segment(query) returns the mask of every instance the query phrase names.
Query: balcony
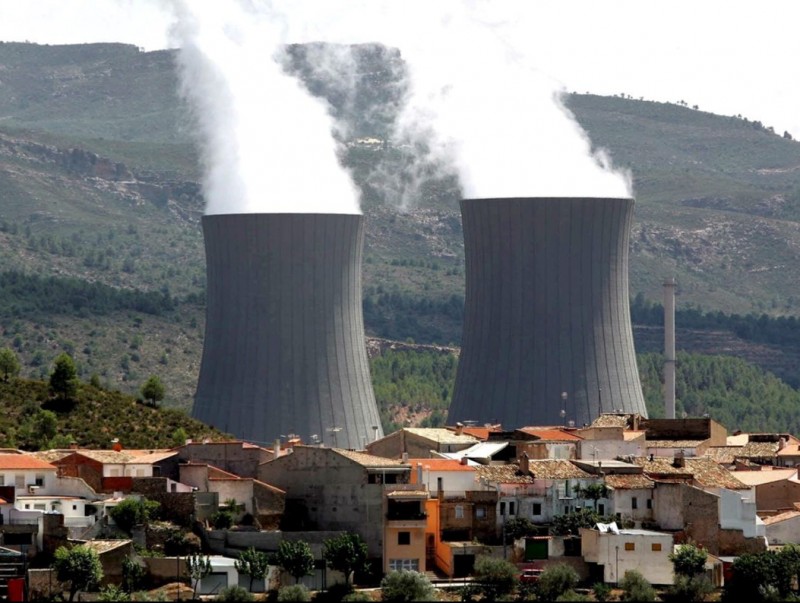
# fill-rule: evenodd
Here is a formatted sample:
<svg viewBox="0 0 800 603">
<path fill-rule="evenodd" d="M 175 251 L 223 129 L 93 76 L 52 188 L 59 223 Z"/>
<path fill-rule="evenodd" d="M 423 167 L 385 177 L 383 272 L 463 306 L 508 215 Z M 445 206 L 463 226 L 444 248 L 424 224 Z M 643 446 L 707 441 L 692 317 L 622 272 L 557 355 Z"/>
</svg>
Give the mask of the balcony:
<svg viewBox="0 0 800 603">
<path fill-rule="evenodd" d="M 427 513 L 421 512 L 411 512 L 403 510 L 401 511 L 391 511 L 386 514 L 387 527 L 398 528 L 425 528 L 427 524 Z"/>
</svg>

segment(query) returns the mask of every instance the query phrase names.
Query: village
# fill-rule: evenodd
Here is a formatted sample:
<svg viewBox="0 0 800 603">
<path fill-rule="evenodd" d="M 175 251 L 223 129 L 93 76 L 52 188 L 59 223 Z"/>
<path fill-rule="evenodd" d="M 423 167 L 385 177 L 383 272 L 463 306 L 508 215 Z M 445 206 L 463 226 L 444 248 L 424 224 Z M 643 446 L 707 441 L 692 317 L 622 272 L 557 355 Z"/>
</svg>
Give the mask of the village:
<svg viewBox="0 0 800 603">
<path fill-rule="evenodd" d="M 51 569 L 40 565 L 60 547 L 82 544 L 98 552 L 105 584 L 121 584 L 126 557 L 141 563 L 149 585 L 184 582 L 198 595 L 213 595 L 226 587 L 239 586 L 262 593 L 295 581 L 276 566 L 255 582 L 237 571 L 236 559 L 248 549 L 274 554 L 282 541 L 306 541 L 315 555 L 315 569 L 300 581 L 312 590 L 323 590 L 351 578 L 327 569 L 322 557 L 323 542 L 344 532 L 360 536 L 374 571 L 360 579 L 367 582 L 395 570 L 411 570 L 428 575 L 434 584 L 469 581 L 476 559 L 485 556 L 507 559 L 518 567 L 521 577 L 560 563 L 571 566 L 584 583 L 618 584 L 627 571 L 636 570 L 652 585 L 671 585 L 674 577 L 670 556 L 678 545 L 691 544 L 707 552 L 706 573 L 716 588 L 723 587 L 736 557 L 776 549 L 800 539 L 800 440 L 787 433 L 730 433 L 711 418 L 648 419 L 629 413 L 604 413 L 587 427 L 531 426 L 506 431 L 500 426 L 454 426 L 446 428 L 405 428 L 368 443 L 364 451 L 304 444 L 298 438 L 278 439 L 270 449 L 242 441 L 191 441 L 171 450 L 127 450 L 116 437 L 108 450 L 67 449 L 32 452 L 5 449 L 0 456 L 0 554 L 4 593 L 10 597 L 25 579 L 29 599 L 50 598 L 62 590 Z M 115 526 L 113 508 L 129 500 L 157 502 L 159 519 L 176 527 L 165 530 L 149 524 Z M 192 555 L 207 555 L 209 570 L 193 581 L 187 563 Z M 604 519 L 587 526 L 584 517 Z"/>
</svg>

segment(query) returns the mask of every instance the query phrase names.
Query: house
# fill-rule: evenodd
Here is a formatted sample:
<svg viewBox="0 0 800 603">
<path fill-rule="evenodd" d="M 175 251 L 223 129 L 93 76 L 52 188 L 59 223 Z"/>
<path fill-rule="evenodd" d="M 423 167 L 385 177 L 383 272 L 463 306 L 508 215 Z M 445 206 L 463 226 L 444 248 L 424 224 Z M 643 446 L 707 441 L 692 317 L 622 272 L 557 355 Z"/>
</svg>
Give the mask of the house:
<svg viewBox="0 0 800 603">
<path fill-rule="evenodd" d="M 800 510 L 793 509 L 778 514 L 763 518 L 765 526 L 766 536 L 769 546 L 779 546 L 787 544 L 800 543 Z"/>
<path fill-rule="evenodd" d="M 598 476 L 594 476 L 584 471 L 568 460 L 529 460 L 524 453 L 519 464 L 480 466 L 475 467 L 484 490 L 496 490 L 498 498 L 496 533 L 501 533 L 505 521 L 517 517 L 524 517 L 536 523 L 549 523 L 555 516 L 570 512 L 578 506 L 584 506 L 583 501 L 578 501 L 576 496 L 580 489 L 599 480 Z"/>
<path fill-rule="evenodd" d="M 524 452 L 531 459 L 572 459 L 577 457 L 577 449 L 582 439 L 574 428 L 551 427 L 531 427 L 518 428 L 515 433 L 517 442 L 516 447 L 516 457 L 519 458 Z M 524 439 L 518 436 L 525 436 Z"/>
<path fill-rule="evenodd" d="M 75 533 L 79 534 L 95 524 L 96 520 L 97 510 L 91 502 L 83 498 L 66 496 L 50 495 L 21 495 L 16 498 L 14 508 L 19 511 L 38 511 L 42 513 L 58 513 L 64 516 L 64 525 L 69 528 L 75 528 Z"/>
<path fill-rule="evenodd" d="M 713 555 L 726 555 L 760 551 L 766 548 L 764 524 L 756 514 L 755 494 L 752 488 L 737 479 L 734 474 L 707 457 L 686 458 L 679 455 L 673 459 L 661 457 L 638 458 L 633 461 L 642 466 L 645 475 L 655 482 L 653 520 L 663 530 L 674 530 L 682 533 L 681 538 L 688 538 L 704 546 Z"/>
<path fill-rule="evenodd" d="M 654 482 L 644 474 L 643 467 L 637 464 L 619 460 L 586 460 L 582 459 L 572 461 L 575 465 L 586 472 L 599 477 L 606 488 L 606 496 L 597 498 L 593 503 L 600 516 L 614 515 L 620 520 L 625 519 L 639 524 L 653 520 L 653 496 Z"/>
<path fill-rule="evenodd" d="M 614 523 L 610 529 L 601 523 L 598 527 L 591 529 L 581 528 L 582 550 L 584 560 L 588 563 L 597 566 L 595 570 L 589 569 L 595 579 L 608 583 L 618 583 L 628 570 L 637 570 L 650 584 L 659 585 L 673 584 L 673 566 L 668 557 L 673 549 L 673 535 L 668 533 L 638 529 L 618 529 Z"/>
<path fill-rule="evenodd" d="M 410 483 L 411 464 L 365 453 L 333 448 L 300 445 L 294 447 L 293 452 L 261 464 L 258 469 L 258 479 L 286 492 L 286 509 L 281 528 L 292 531 L 311 530 L 349 531 L 359 534 L 366 543 L 371 557 L 380 558 L 383 552 L 384 484 L 406 484 Z"/>
<path fill-rule="evenodd" d="M 231 441 L 210 441 L 194 442 L 190 440 L 183 445 L 175 449 L 177 453 L 177 460 L 182 463 L 194 463 L 205 464 L 216 467 L 226 472 L 242 477 L 258 478 L 258 466 L 280 455 L 280 445 L 276 445 L 277 454 L 270 450 L 254 444 L 237 440 Z M 177 475 L 172 477 L 177 480 Z"/>
<path fill-rule="evenodd" d="M 51 462 L 58 468 L 58 476 L 80 478 L 97 492 L 131 492 L 133 477 L 148 477 L 175 474 L 177 465 L 177 452 L 167 450 L 124 450 L 117 444 L 113 450 L 72 449 L 61 455 Z"/>
<path fill-rule="evenodd" d="M 57 468 L 52 464 L 27 454 L 0 454 L 0 487 L 7 486 L 12 486 L 16 496 L 36 493 L 45 494 L 54 494 L 57 474 Z"/>
<path fill-rule="evenodd" d="M 241 506 L 241 512 L 251 514 L 263 529 L 277 529 L 285 509 L 285 491 L 256 479 L 237 476 L 206 464 L 194 463 L 187 463 L 179 466 L 179 475 L 180 483 L 203 492 L 217 493 L 218 501 L 234 501 Z"/>
<path fill-rule="evenodd" d="M 444 453 L 461 451 L 479 442 L 478 438 L 465 434 L 462 428 L 458 428 L 454 431 L 444 428 L 404 428 L 368 444 L 365 448 L 369 454 L 387 458 L 400 459 L 405 455 L 409 458 L 428 458 L 433 456 L 431 452 Z"/>
<path fill-rule="evenodd" d="M 709 447 L 716 446 L 723 446 L 727 444 L 727 431 L 724 426 L 710 418 L 702 418 L 666 419 L 640 419 L 637 426 L 645 431 L 647 455 L 673 458 L 677 453 L 687 457 L 702 456 Z"/>
<path fill-rule="evenodd" d="M 467 464 L 472 465 L 488 465 L 492 463 L 504 463 L 515 459 L 515 450 L 510 447 L 510 443 L 506 441 L 498 441 L 490 442 L 480 442 L 457 452 L 434 453 L 431 457 L 461 461 L 466 460 Z"/>
<path fill-rule="evenodd" d="M 113 540 L 93 539 L 95 540 L 81 541 L 73 543 L 82 545 L 96 552 L 100 561 L 103 572 L 102 585 L 113 584 L 121 584 L 123 577 L 123 561 L 128 557 L 134 557 L 135 551 L 132 540 L 127 539 L 119 540 Z"/>
<path fill-rule="evenodd" d="M 763 515 L 772 514 L 795 509 L 795 502 L 800 502 L 800 481 L 797 468 L 788 468 L 782 469 L 765 466 L 756 466 L 755 470 L 742 470 L 733 472 L 737 479 L 754 489 L 757 512 Z"/>
<path fill-rule="evenodd" d="M 426 533 L 428 526 L 428 516 L 425 503 L 428 499 L 428 492 L 423 484 L 395 484 L 386 486 L 384 494 L 384 506 L 385 514 L 383 544 L 383 573 L 402 570 L 424 572 L 426 568 L 427 553 L 426 548 Z"/>
<path fill-rule="evenodd" d="M 788 433 L 739 433 L 728 437 L 725 445 L 710 448 L 704 453 L 720 463 L 730 467 L 747 468 L 757 466 L 767 466 L 792 467 L 800 464 L 800 440 Z"/>
<path fill-rule="evenodd" d="M 576 434 L 582 438 L 577 444 L 577 458 L 591 460 L 613 459 L 619 457 L 636 456 L 644 456 L 646 452 L 646 444 L 645 431 L 639 428 L 641 417 L 635 414 L 601 414 L 590 426 L 577 430 Z"/>
</svg>

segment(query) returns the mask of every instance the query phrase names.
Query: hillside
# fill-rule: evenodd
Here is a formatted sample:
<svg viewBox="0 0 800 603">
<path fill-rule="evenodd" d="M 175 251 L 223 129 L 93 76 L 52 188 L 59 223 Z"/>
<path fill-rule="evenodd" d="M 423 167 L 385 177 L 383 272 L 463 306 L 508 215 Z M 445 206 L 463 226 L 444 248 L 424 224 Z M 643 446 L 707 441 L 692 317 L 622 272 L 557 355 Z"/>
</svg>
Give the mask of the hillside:
<svg viewBox="0 0 800 603">
<path fill-rule="evenodd" d="M 68 350 L 75 357 L 84 380 L 96 373 L 106 387 L 134 393 L 150 374 L 159 374 L 167 385 L 167 405 L 188 409 L 196 381 L 203 336 L 205 271 L 200 217 L 203 209 L 197 154 L 189 135 L 193 125 L 176 94 L 171 52 L 146 53 L 127 45 L 46 46 L 0 43 L 0 278 L 0 345 L 14 348 L 23 360 L 25 376 L 44 377 L 58 352 Z M 800 146 L 752 119 L 718 116 L 681 105 L 574 93 L 564 100 L 596 145 L 607 148 L 618 165 L 632 170 L 637 203 L 631 242 L 631 293 L 658 300 L 664 275 L 678 277 L 678 305 L 733 313 L 763 312 L 773 316 L 799 314 L 794 285 L 800 277 Z M 362 193 L 367 225 L 364 269 L 365 321 L 369 335 L 404 341 L 459 345 L 464 281 L 463 250 L 457 182 L 430 180 L 417 206 L 403 212 L 388 203 L 376 177 L 380 166 L 403 166 L 404 151 L 363 139 L 384 139 L 403 88 L 396 85 L 404 66 L 398 52 L 375 45 L 356 47 L 357 76 L 352 91 L 322 78 L 308 61 L 304 47 L 290 48 L 291 66 L 314 93 L 328 97 L 338 118 L 348 123 L 354 138 L 345 141 L 343 161 L 351 168 Z M 688 351 L 735 353 L 779 374 L 799 353 L 783 346 L 758 345 L 729 334 L 679 331 L 678 344 Z M 637 350 L 658 351 L 660 344 L 637 328 Z M 20 281 L 35 275 L 41 282 Z"/>
<path fill-rule="evenodd" d="M 60 443 L 63 448 L 72 440 L 82 447 L 101 449 L 110 449 L 113 438 L 118 438 L 123 447 L 135 449 L 168 448 L 182 444 L 186 437 L 200 440 L 205 438 L 222 439 L 224 434 L 190 418 L 183 412 L 172 409 L 153 408 L 117 391 L 109 391 L 82 382 L 74 399 L 65 403 L 53 398 L 49 392 L 47 382 L 34 380 L 18 379 L 0 383 L 0 447 L 15 447 L 32 450 Z M 44 411 L 49 411 L 56 416 L 56 425 L 51 425 Z M 59 440 L 51 441 L 51 434 L 58 435 Z"/>
</svg>

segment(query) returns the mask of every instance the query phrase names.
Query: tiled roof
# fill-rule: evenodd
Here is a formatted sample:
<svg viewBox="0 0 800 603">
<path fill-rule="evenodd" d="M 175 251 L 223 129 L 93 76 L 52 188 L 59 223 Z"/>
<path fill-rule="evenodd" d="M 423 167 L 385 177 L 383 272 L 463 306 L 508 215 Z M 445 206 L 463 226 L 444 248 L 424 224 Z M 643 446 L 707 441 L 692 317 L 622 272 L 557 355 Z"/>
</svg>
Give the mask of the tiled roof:
<svg viewBox="0 0 800 603">
<path fill-rule="evenodd" d="M 94 539 L 81 543 L 86 547 L 94 551 L 99 555 L 123 546 L 130 545 L 132 541 L 128 539 L 124 540 L 104 540 Z"/>
<path fill-rule="evenodd" d="M 524 427 L 517 430 L 534 436 L 541 440 L 554 441 L 568 441 L 572 442 L 584 439 L 583 438 L 573 433 L 557 427 Z"/>
<path fill-rule="evenodd" d="M 55 471 L 57 468 L 52 464 L 28 454 L 0 454 L 0 470 L 51 470 Z"/>
<path fill-rule="evenodd" d="M 622 427 L 624 428 L 628 426 L 632 415 L 622 414 L 601 414 L 591 423 L 590 427 Z"/>
<path fill-rule="evenodd" d="M 713 446 L 706 449 L 703 456 L 711 459 L 720 464 L 730 465 L 734 463 L 735 459 L 739 455 L 738 453 L 742 450 L 742 446 L 729 445 L 727 446 Z"/>
<path fill-rule="evenodd" d="M 605 484 L 610 488 L 617 490 L 654 488 L 654 481 L 642 474 L 614 474 L 604 476 Z"/>
<path fill-rule="evenodd" d="M 343 449 L 334 448 L 333 451 L 365 467 L 388 467 L 395 468 L 409 466 L 409 463 L 394 459 L 390 459 L 373 455 L 367 453 L 354 451 Z"/>
<path fill-rule="evenodd" d="M 467 465 L 462 465 L 459 461 L 451 459 L 427 458 L 421 459 L 409 459 L 408 462 L 414 469 L 420 464 L 425 469 L 433 471 L 464 471 L 473 472 L 475 471 L 474 467 Z"/>
<path fill-rule="evenodd" d="M 54 463 L 71 454 L 77 451 L 70 449 L 54 449 L 52 450 L 38 451 L 27 453 L 29 455 L 49 463 Z"/>
<path fill-rule="evenodd" d="M 477 442 L 479 438 L 465 434 L 459 435 L 449 429 L 443 428 L 405 428 L 405 432 L 442 444 L 469 444 Z"/>
<path fill-rule="evenodd" d="M 719 487 L 729 489 L 748 489 L 746 485 L 736 478 L 733 473 L 724 468 L 712 459 L 704 457 L 685 457 L 684 467 L 674 467 L 674 459 L 667 457 L 655 457 L 652 461 L 645 457 L 638 457 L 633 462 L 642 466 L 645 473 L 650 477 L 657 480 L 662 476 L 667 479 L 672 476 L 690 475 L 695 482 L 703 487 Z"/>
<path fill-rule="evenodd" d="M 537 479 L 570 479 L 589 478 L 593 476 L 567 460 L 545 459 L 547 460 L 533 460 L 529 461 L 529 470 L 532 476 Z"/>
<path fill-rule="evenodd" d="M 779 445 L 778 442 L 757 442 L 749 441 L 736 456 L 743 458 L 769 458 L 773 457 L 777 454 Z"/>
<path fill-rule="evenodd" d="M 507 464 L 505 465 L 486 465 L 476 466 L 475 469 L 479 477 L 491 482 L 497 483 L 510 484 L 517 483 L 534 484 L 534 479 L 530 476 L 520 472 L 517 464 Z"/>
<path fill-rule="evenodd" d="M 795 478 L 797 477 L 797 468 L 792 469 L 771 469 L 748 471 L 738 471 L 734 472 L 735 477 L 748 486 L 755 486 Z"/>
<path fill-rule="evenodd" d="M 800 511 L 795 510 L 791 510 L 771 516 L 765 517 L 763 519 L 764 524 L 769 525 L 790 519 L 800 517 Z"/>
<path fill-rule="evenodd" d="M 707 439 L 683 440 L 667 440 L 651 439 L 647 438 L 646 442 L 647 448 L 694 448 L 704 443 Z"/>
</svg>

